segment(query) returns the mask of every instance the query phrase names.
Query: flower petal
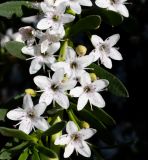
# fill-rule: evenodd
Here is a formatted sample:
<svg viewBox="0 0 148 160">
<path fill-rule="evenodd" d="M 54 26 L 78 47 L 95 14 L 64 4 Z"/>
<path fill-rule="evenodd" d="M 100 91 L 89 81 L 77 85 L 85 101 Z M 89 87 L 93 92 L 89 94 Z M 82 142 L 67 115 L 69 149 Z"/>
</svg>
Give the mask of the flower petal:
<svg viewBox="0 0 148 160">
<path fill-rule="evenodd" d="M 31 96 L 28 94 L 26 94 L 23 99 L 23 108 L 26 109 L 32 109 L 33 107 L 33 102 Z"/>
<path fill-rule="evenodd" d="M 83 92 L 83 88 L 81 87 L 76 87 L 70 90 L 70 95 L 73 97 L 79 97 Z"/>
<path fill-rule="evenodd" d="M 47 50 L 49 45 L 49 41 L 47 39 L 45 40 L 41 43 L 41 53 L 45 53 Z"/>
<path fill-rule="evenodd" d="M 94 57 L 93 62 L 97 61 L 100 57 L 101 54 L 100 53 L 99 49 L 95 49 L 91 51 L 89 55 L 92 55 Z"/>
<path fill-rule="evenodd" d="M 125 17 L 129 17 L 129 12 L 125 5 L 121 4 L 117 6 L 117 9 L 119 13 Z"/>
<path fill-rule="evenodd" d="M 85 157 L 90 157 L 91 155 L 91 151 L 89 147 L 85 141 L 84 141 L 77 143 L 78 144 L 74 147 L 76 147 L 76 151 L 78 152 Z"/>
<path fill-rule="evenodd" d="M 69 135 L 68 134 L 64 134 L 66 135 L 63 135 L 57 138 L 56 139 L 54 143 L 56 145 L 65 145 L 69 143 L 71 139 Z"/>
<path fill-rule="evenodd" d="M 92 35 L 91 40 L 92 43 L 95 48 L 99 47 L 100 44 L 104 42 L 101 37 L 100 37 L 96 35 Z"/>
<path fill-rule="evenodd" d="M 23 54 L 30 55 L 31 56 L 35 56 L 37 49 L 37 47 L 33 46 L 31 46 L 27 47 L 29 46 L 24 46 L 21 50 Z"/>
<path fill-rule="evenodd" d="M 39 88 L 44 90 L 50 87 L 51 85 L 50 79 L 48 77 L 44 76 L 38 76 L 34 77 L 34 82 Z"/>
<path fill-rule="evenodd" d="M 27 134 L 29 134 L 32 130 L 33 127 L 32 122 L 29 118 L 25 118 L 27 119 L 22 120 L 20 124 L 19 129 L 20 130 L 26 133 Z"/>
<path fill-rule="evenodd" d="M 101 62 L 106 68 L 111 69 L 112 67 L 112 63 L 111 59 L 105 56 L 104 56 L 102 60 L 101 61 Z"/>
<path fill-rule="evenodd" d="M 105 102 L 101 95 L 99 93 L 95 92 L 95 93 L 89 95 L 89 100 L 91 104 L 97 107 L 102 108 L 105 106 Z"/>
<path fill-rule="evenodd" d="M 73 121 L 69 121 L 66 126 L 66 131 L 68 134 L 72 134 L 78 131 L 78 127 L 76 125 Z"/>
<path fill-rule="evenodd" d="M 52 21 L 47 18 L 44 18 L 40 20 L 37 25 L 37 28 L 41 30 L 45 30 L 49 28 L 50 26 L 51 28 L 52 22 Z"/>
<path fill-rule="evenodd" d="M 56 84 L 56 83 L 60 83 L 64 78 L 64 70 L 65 69 L 61 68 L 57 70 L 56 70 L 52 77 L 52 81 Z"/>
<path fill-rule="evenodd" d="M 40 95 L 39 103 L 46 103 L 46 105 L 50 105 L 53 99 L 53 94 L 51 92 L 47 91 L 43 93 L 42 93 L 41 97 Z"/>
<path fill-rule="evenodd" d="M 91 79 L 88 73 L 86 71 L 85 74 L 84 72 L 80 78 L 80 84 L 84 87 L 88 85 L 89 84 L 91 84 Z"/>
<path fill-rule="evenodd" d="M 93 87 L 94 85 L 95 91 L 97 91 L 97 92 L 102 90 L 108 86 L 109 85 L 109 81 L 104 79 L 99 79 L 101 80 L 97 80 L 92 83 Z"/>
<path fill-rule="evenodd" d="M 38 58 L 34 58 L 36 59 L 32 60 L 29 70 L 30 75 L 31 74 L 34 74 L 40 70 L 43 64 L 43 62 Z"/>
<path fill-rule="evenodd" d="M 75 18 L 75 16 L 68 14 L 64 14 L 62 17 L 62 23 L 64 24 L 72 22 Z"/>
<path fill-rule="evenodd" d="M 96 0 L 95 2 L 98 7 L 103 8 L 108 8 L 109 4 L 110 6 L 110 1 L 108 0 Z"/>
<path fill-rule="evenodd" d="M 33 125 L 38 129 L 43 130 L 41 131 L 46 131 L 50 126 L 48 122 L 42 117 L 38 118 L 37 118 L 33 120 Z"/>
<path fill-rule="evenodd" d="M 40 103 L 36 105 L 35 104 L 34 109 L 35 113 L 37 117 L 41 116 L 45 111 L 47 107 L 46 103 Z"/>
<path fill-rule="evenodd" d="M 21 108 L 16 108 L 18 109 L 11 110 L 7 113 L 7 117 L 8 119 L 16 121 L 21 120 L 27 115 L 25 111 Z"/>
<path fill-rule="evenodd" d="M 67 47 L 66 54 L 66 61 L 69 62 L 74 61 L 76 58 L 76 53 L 72 47 Z"/>
<path fill-rule="evenodd" d="M 64 158 L 68 158 L 74 151 L 74 145 L 73 147 L 72 143 L 69 143 L 65 148 L 64 154 Z"/>
<path fill-rule="evenodd" d="M 69 106 L 69 100 L 67 96 L 65 95 L 64 94 L 64 93 L 57 92 L 54 97 L 54 99 L 62 108 L 67 109 Z"/>
<path fill-rule="evenodd" d="M 78 63 L 80 63 L 83 68 L 84 68 L 90 65 L 94 60 L 94 56 L 92 55 L 86 55 L 88 56 L 83 56 L 79 58 L 78 59 Z"/>
<path fill-rule="evenodd" d="M 121 54 L 117 49 L 113 47 L 112 49 L 111 47 L 110 54 L 109 56 L 113 59 L 116 60 L 122 60 L 123 58 Z"/>
<path fill-rule="evenodd" d="M 79 4 L 80 2 L 80 5 L 85 6 L 92 6 L 92 2 L 89 0 L 80 0 Z"/>
<path fill-rule="evenodd" d="M 90 128 L 85 128 L 87 129 L 82 129 L 79 131 L 79 135 L 80 134 L 82 139 L 85 140 L 90 138 L 98 131 L 96 129 Z"/>
<path fill-rule="evenodd" d="M 88 98 L 87 94 L 83 93 L 79 98 L 78 100 L 77 109 L 79 111 L 83 109 L 87 103 L 88 102 Z"/>
<path fill-rule="evenodd" d="M 77 82 L 78 81 L 72 80 L 68 79 L 70 80 L 66 80 L 63 84 L 62 82 L 61 86 L 63 90 L 64 91 L 72 89 L 76 86 Z"/>
<path fill-rule="evenodd" d="M 120 35 L 119 34 L 115 34 L 111 36 L 106 39 L 105 42 L 106 43 L 111 47 L 115 45 L 119 40 L 120 39 Z"/>
<path fill-rule="evenodd" d="M 78 14 L 82 13 L 81 12 L 81 7 L 79 3 L 72 3 L 71 1 L 70 6 L 70 8 L 75 12 Z"/>
<path fill-rule="evenodd" d="M 58 51 L 60 47 L 60 42 L 58 42 L 50 44 L 47 50 L 47 53 L 51 55 Z"/>
</svg>

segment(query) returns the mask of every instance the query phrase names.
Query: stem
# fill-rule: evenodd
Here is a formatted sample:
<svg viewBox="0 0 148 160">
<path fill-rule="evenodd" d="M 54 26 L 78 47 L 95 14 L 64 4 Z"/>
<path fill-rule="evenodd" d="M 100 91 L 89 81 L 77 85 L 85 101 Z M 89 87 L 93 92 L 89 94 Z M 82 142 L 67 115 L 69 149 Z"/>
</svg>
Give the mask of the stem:
<svg viewBox="0 0 148 160">
<path fill-rule="evenodd" d="M 61 61 L 65 61 L 66 56 L 66 52 L 68 45 L 68 40 L 65 40 L 61 47 L 61 48 L 58 60 L 60 62 Z"/>
</svg>

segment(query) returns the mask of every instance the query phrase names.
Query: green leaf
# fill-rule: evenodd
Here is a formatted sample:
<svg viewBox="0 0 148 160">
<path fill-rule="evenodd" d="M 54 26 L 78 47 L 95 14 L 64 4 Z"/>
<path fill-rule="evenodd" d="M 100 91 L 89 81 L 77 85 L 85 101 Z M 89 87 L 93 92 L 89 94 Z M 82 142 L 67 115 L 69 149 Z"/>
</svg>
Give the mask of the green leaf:
<svg viewBox="0 0 148 160">
<path fill-rule="evenodd" d="M 27 148 L 20 154 L 22 155 L 20 155 L 18 160 L 27 160 L 27 159 L 29 155 L 28 148 Z"/>
<path fill-rule="evenodd" d="M 115 95 L 123 97 L 129 97 L 129 94 L 126 88 L 122 82 L 116 77 L 112 74 L 107 71 L 99 66 L 95 64 L 91 64 L 90 67 L 94 69 L 95 74 L 100 78 L 103 79 L 107 79 L 109 82 L 109 88 L 108 86 L 109 91 Z"/>
<path fill-rule="evenodd" d="M 54 106 L 54 108 L 47 111 L 47 113 L 51 116 L 55 116 L 55 115 L 60 113 L 64 110 L 61 106 L 60 108 L 56 106 L 55 108 Z"/>
<path fill-rule="evenodd" d="M 84 18 L 83 18 L 76 23 L 76 24 L 71 27 L 70 36 L 76 35 L 81 32 L 85 32 L 90 30 L 97 29 L 99 28 L 101 23 L 101 19 L 100 16 L 95 15 L 92 15 L 88 16 Z"/>
<path fill-rule="evenodd" d="M 14 137 L 24 140 L 31 141 L 29 140 L 33 140 L 34 139 L 30 136 L 21 131 L 16 129 L 12 129 L 3 127 L 0 127 L 0 134 L 4 135 L 2 136 Z"/>
<path fill-rule="evenodd" d="M 40 159 L 41 160 L 49 160 L 49 157 L 41 153 L 39 153 Z"/>
<path fill-rule="evenodd" d="M 48 130 L 43 133 L 43 135 L 50 136 L 59 132 L 65 127 L 66 123 L 64 121 L 60 121 L 62 122 L 59 122 L 51 126 Z"/>
<path fill-rule="evenodd" d="M 27 1 L 10 1 L 12 2 L 8 2 L 2 3 L 0 5 L 0 16 L 8 18 L 9 18 L 13 17 L 11 16 L 15 14 L 16 16 L 21 17 L 23 15 L 22 6 L 25 6 L 29 8 L 32 8 L 32 3 Z"/>
<path fill-rule="evenodd" d="M 38 145 L 36 145 L 36 147 L 39 151 L 40 152 L 45 155 L 51 158 L 58 158 L 57 154 L 52 150 L 44 146 Z"/>
<path fill-rule="evenodd" d="M 32 160 L 40 160 L 40 158 L 38 152 L 35 150 L 33 150 Z"/>
<path fill-rule="evenodd" d="M 84 11 L 83 13 L 82 11 L 82 16 L 90 15 L 94 14 L 92 15 L 97 15 L 101 16 L 102 20 L 103 21 L 108 24 L 112 26 L 117 26 L 121 24 L 123 20 L 123 18 L 119 13 L 109 10 L 101 8 L 100 8 L 96 7 L 98 8 L 93 8 L 85 10 Z"/>
<path fill-rule="evenodd" d="M 23 43 L 14 41 L 10 41 L 6 43 L 5 46 L 6 50 L 13 56 L 18 58 L 24 60 L 26 59 L 24 55 L 22 54 L 21 49 L 26 45 Z"/>
<path fill-rule="evenodd" d="M 1 153 L 0 154 L 0 160 L 10 160 L 11 158 L 11 153 L 10 153 L 6 151 L 5 151 Z"/>
<path fill-rule="evenodd" d="M 6 114 L 8 110 L 9 109 L 0 108 L 0 121 L 4 121 L 5 119 Z"/>
<path fill-rule="evenodd" d="M 8 149 L 8 151 L 14 153 L 12 152 L 18 151 L 25 148 L 29 145 L 29 142 L 27 140 L 26 142 L 22 142 L 22 143 L 18 145 Z"/>
<path fill-rule="evenodd" d="M 102 109 L 97 107 L 94 107 L 93 110 L 89 111 L 94 115 L 95 115 L 97 119 L 101 121 L 105 126 L 110 127 L 114 126 L 116 123 L 114 119 L 107 113 Z M 86 109 L 88 110 L 87 107 Z"/>
</svg>

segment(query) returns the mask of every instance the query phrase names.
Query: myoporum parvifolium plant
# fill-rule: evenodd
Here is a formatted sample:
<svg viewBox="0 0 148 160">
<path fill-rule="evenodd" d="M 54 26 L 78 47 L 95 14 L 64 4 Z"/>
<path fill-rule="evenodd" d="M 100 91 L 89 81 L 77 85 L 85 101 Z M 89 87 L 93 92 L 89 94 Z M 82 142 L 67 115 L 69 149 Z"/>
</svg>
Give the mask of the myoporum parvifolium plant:
<svg viewBox="0 0 148 160">
<path fill-rule="evenodd" d="M 32 77 L 33 88 L 28 88 L 22 93 L 14 97 L 6 104 L 0 107 L 0 120 L 3 121 L 0 131 L 0 135 L 5 137 L 7 141 L 0 151 L 0 159 L 37 160 L 59 160 L 69 158 L 76 156 L 84 157 L 90 159 L 94 159 L 103 160 L 97 138 L 103 141 L 110 146 L 116 144 L 112 138 L 110 130 L 115 124 L 114 119 L 103 110 L 107 103 L 105 98 L 102 96 L 102 92 L 109 92 L 118 96 L 125 97 L 129 96 L 125 87 L 119 79 L 109 72 L 113 65 L 115 60 L 119 61 L 123 60 L 122 54 L 116 46 L 120 38 L 120 34 L 116 33 L 102 38 L 97 33 L 101 25 L 106 24 L 111 27 L 120 25 L 124 19 L 129 17 L 129 13 L 126 7 L 127 1 L 123 0 L 45 0 L 40 2 L 22 1 L 10 1 L 0 4 L 0 16 L 10 20 L 14 16 L 21 18 L 22 24 L 28 24 L 19 28 L 18 32 L 14 33 L 11 28 L 7 30 L 5 35 L 1 37 L 1 50 L 19 59 L 28 61 L 29 66 L 28 75 Z M 82 44 L 77 44 L 75 40 L 79 37 L 80 34 L 86 35 L 89 46 Z M 24 13 L 24 7 L 28 10 L 33 10 L 37 14 L 27 17 L 23 17 Z M 11 124 L 8 128 L 7 123 Z M 94 136 L 96 143 L 93 139 Z"/>
</svg>

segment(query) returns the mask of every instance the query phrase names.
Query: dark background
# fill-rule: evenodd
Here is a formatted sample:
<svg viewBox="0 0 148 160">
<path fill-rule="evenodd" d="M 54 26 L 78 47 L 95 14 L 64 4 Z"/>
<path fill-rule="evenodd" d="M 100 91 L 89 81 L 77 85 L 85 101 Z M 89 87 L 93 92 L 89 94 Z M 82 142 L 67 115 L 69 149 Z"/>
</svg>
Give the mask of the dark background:
<svg viewBox="0 0 148 160">
<path fill-rule="evenodd" d="M 148 137 L 147 124 L 148 120 L 147 103 L 147 73 L 146 69 L 147 67 L 146 63 L 148 51 L 148 2 L 145 0 L 133 0 L 132 3 L 127 5 L 131 14 L 129 19 L 125 19 L 124 23 L 117 27 L 111 28 L 110 26 L 103 24 L 99 29 L 98 33 L 101 37 L 106 38 L 111 35 L 115 33 L 120 33 L 121 38 L 118 44 L 119 47 L 124 59 L 122 62 L 113 61 L 113 69 L 110 71 L 120 78 L 127 88 L 129 92 L 130 97 L 126 99 L 127 98 L 116 97 L 112 95 L 108 95 L 106 99 L 108 99 L 106 108 L 105 109 L 111 116 L 115 118 L 117 125 L 113 130 L 113 134 L 115 135 L 116 139 L 119 143 L 130 142 L 131 140 L 131 143 L 121 147 L 112 149 L 108 149 L 102 150 L 105 159 L 122 160 L 147 160 L 148 158 L 147 154 L 148 150 Z M 22 92 L 26 88 L 32 86 L 32 77 L 28 77 L 28 72 L 29 62 L 24 62 L 8 57 L 5 59 L 0 58 L 0 104 L 4 103 L 10 98 L 18 93 Z M 1 17 L 0 16 L 1 32 L 5 33 L 4 23 L 6 23 L 8 27 L 12 27 L 16 30 L 23 24 L 17 23 L 19 20 L 15 18 L 15 21 L 7 20 Z"/>
</svg>

